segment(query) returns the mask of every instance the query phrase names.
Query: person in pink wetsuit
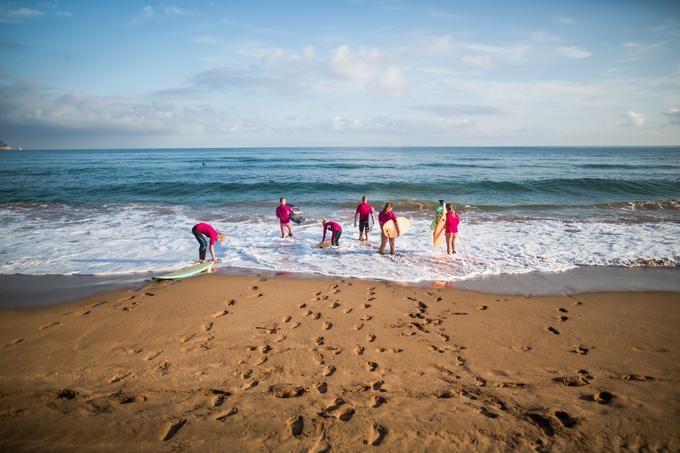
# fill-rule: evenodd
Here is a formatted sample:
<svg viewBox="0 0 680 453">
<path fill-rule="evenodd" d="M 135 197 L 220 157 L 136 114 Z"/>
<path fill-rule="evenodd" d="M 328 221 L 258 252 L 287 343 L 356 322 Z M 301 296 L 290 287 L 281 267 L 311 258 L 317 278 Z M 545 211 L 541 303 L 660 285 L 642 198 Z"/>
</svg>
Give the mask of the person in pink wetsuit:
<svg viewBox="0 0 680 453">
<path fill-rule="evenodd" d="M 335 246 L 339 246 L 339 240 L 342 233 L 342 228 L 337 222 L 329 221 L 324 218 L 322 219 L 323 229 L 323 235 L 321 243 L 323 243 L 326 239 L 326 235 L 329 230 L 331 233 L 331 245 Z"/>
<path fill-rule="evenodd" d="M 396 214 L 392 211 L 393 205 L 389 200 L 385 205 L 383 209 L 379 214 L 378 218 L 381 232 L 381 245 L 379 251 L 380 254 L 384 254 L 386 245 L 388 240 L 389 239 L 390 249 L 390 255 L 395 255 L 395 239 L 393 238 L 388 238 L 384 233 L 382 229 L 384 224 L 390 221 L 394 222 L 397 231 L 397 235 L 401 234 L 400 233 L 398 223 L 397 224 Z"/>
<path fill-rule="evenodd" d="M 451 255 L 456 253 L 455 244 L 458 231 L 458 227 L 460 220 L 459 214 L 455 210 L 455 206 L 449 202 L 446 206 L 447 213 L 446 214 L 445 233 L 447 248 L 447 255 Z"/>
<path fill-rule="evenodd" d="M 367 203 L 367 197 L 363 195 L 362 199 L 362 203 L 358 205 L 355 212 L 354 223 L 354 227 L 358 226 L 357 225 L 357 216 L 359 219 L 359 241 L 368 241 L 368 236 L 370 228 L 369 221 L 369 214 L 371 218 L 374 226 L 375 223 L 374 210 L 372 206 Z M 363 238 L 365 233 L 365 239 Z"/>
<path fill-rule="evenodd" d="M 284 238 L 286 237 L 285 230 L 288 229 L 288 237 L 293 237 L 290 216 L 291 213 L 295 215 L 301 214 L 301 211 L 295 211 L 290 207 L 286 205 L 286 200 L 283 196 L 280 199 L 280 205 L 276 209 L 276 215 L 280 221 L 281 237 Z"/>
<path fill-rule="evenodd" d="M 215 255 L 214 247 L 215 241 L 222 242 L 224 241 L 225 237 L 224 233 L 218 232 L 210 225 L 206 223 L 198 223 L 192 228 L 192 232 L 196 238 L 199 244 L 199 259 L 201 263 L 206 260 L 206 252 L 209 246 L 210 253 L 213 261 L 217 262 L 218 260 Z"/>
</svg>

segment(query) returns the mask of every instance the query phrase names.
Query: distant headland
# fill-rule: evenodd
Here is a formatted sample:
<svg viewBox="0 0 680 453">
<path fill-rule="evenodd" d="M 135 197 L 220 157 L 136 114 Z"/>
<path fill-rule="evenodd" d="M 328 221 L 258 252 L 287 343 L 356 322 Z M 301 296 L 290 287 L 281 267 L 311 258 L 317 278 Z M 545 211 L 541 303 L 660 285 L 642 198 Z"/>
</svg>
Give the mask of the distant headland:
<svg viewBox="0 0 680 453">
<path fill-rule="evenodd" d="M 8 145 L 2 141 L 0 139 L 0 151 L 8 151 L 16 149 L 12 147 L 13 146 Z"/>
</svg>

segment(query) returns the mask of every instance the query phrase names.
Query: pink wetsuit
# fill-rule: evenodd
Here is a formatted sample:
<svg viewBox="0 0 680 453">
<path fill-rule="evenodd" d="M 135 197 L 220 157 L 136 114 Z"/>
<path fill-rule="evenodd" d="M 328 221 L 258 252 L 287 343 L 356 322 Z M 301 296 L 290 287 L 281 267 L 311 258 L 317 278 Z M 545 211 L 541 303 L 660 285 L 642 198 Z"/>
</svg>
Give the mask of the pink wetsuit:
<svg viewBox="0 0 680 453">
<path fill-rule="evenodd" d="M 196 230 L 205 236 L 210 238 L 210 245 L 214 245 L 218 235 L 217 231 L 210 225 L 205 223 L 200 223 L 195 226 Z"/>
<path fill-rule="evenodd" d="M 359 219 L 362 220 L 367 220 L 369 216 L 369 214 L 374 212 L 373 208 L 370 204 L 366 203 L 362 203 L 357 206 L 356 213 L 360 214 L 359 215 Z"/>
<path fill-rule="evenodd" d="M 456 211 L 455 215 L 447 211 L 446 216 L 445 233 L 458 233 L 458 227 L 460 219 L 458 214 Z"/>
<path fill-rule="evenodd" d="M 386 214 L 382 211 L 380 211 L 378 218 L 380 226 L 382 227 L 387 221 L 391 220 L 395 222 L 396 224 L 396 214 L 392 211 Z"/>
<path fill-rule="evenodd" d="M 276 214 L 279 219 L 281 224 L 285 224 L 289 222 L 290 220 L 290 213 L 294 213 L 293 209 L 286 205 L 279 205 L 276 209 Z"/>
<path fill-rule="evenodd" d="M 327 231 L 330 230 L 333 237 L 333 234 L 337 232 L 342 230 L 342 227 L 337 223 L 332 221 L 328 221 L 324 226 L 324 228 L 322 242 L 325 241 Z"/>
</svg>

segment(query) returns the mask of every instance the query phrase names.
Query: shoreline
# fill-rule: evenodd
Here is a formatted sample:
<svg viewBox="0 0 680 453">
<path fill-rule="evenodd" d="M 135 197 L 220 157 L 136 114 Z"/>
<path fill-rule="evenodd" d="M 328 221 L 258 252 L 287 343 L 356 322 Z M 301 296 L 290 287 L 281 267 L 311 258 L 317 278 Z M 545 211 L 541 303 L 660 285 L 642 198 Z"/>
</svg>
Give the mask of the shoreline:
<svg viewBox="0 0 680 453">
<path fill-rule="evenodd" d="M 361 281 L 377 283 L 390 283 L 406 287 L 423 288 L 449 287 L 489 294 L 502 295 L 541 296 L 575 295 L 583 293 L 612 292 L 680 292 L 680 268 L 640 268 L 594 267 L 588 266 L 554 273 L 533 271 L 527 273 L 494 275 L 456 281 L 440 282 L 404 282 L 354 277 L 344 277 L 305 273 L 289 273 L 241 268 L 219 268 L 214 274 L 232 276 L 256 276 L 260 277 L 285 276 L 296 279 L 355 279 Z M 71 302 L 100 293 L 116 290 L 131 289 L 137 290 L 152 283 L 154 274 L 138 273 L 106 276 L 82 275 L 0 275 L 0 309 L 22 309 L 41 308 Z"/>
<path fill-rule="evenodd" d="M 679 449 L 677 384 L 680 380 L 680 339 L 676 336 L 680 315 L 680 293 L 594 293 L 569 296 L 498 296 L 454 288 L 429 288 L 343 278 L 313 279 L 279 276 L 229 276 L 213 274 L 177 282 L 152 282 L 139 290 L 121 289 L 38 310 L 4 310 L 0 325 L 0 449 L 15 451 L 57 450 L 82 451 L 234 450 L 363 451 L 376 446 L 386 451 L 486 450 L 491 451 L 638 449 L 648 445 L 671 452 Z"/>
</svg>

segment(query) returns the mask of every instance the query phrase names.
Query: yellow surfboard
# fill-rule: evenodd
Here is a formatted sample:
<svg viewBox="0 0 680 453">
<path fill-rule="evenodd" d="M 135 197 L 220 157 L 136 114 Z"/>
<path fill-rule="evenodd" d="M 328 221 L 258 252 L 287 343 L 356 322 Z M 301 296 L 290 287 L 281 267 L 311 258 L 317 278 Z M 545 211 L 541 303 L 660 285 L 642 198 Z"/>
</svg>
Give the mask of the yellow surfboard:
<svg viewBox="0 0 680 453">
<path fill-rule="evenodd" d="M 436 248 L 440 247 L 443 243 L 445 236 L 445 230 L 446 220 L 445 216 L 441 216 L 436 225 L 433 234 L 433 246 Z"/>
<path fill-rule="evenodd" d="M 396 238 L 398 235 L 393 221 L 388 221 L 383 225 L 382 230 L 385 235 L 389 238 Z M 397 217 L 397 221 L 401 235 L 405 234 L 409 230 L 411 226 L 410 222 L 407 218 L 403 217 Z"/>
</svg>

